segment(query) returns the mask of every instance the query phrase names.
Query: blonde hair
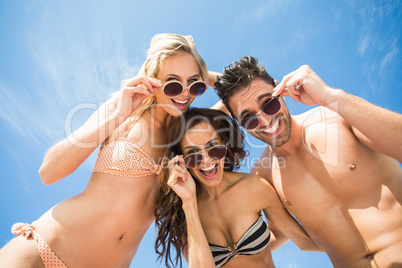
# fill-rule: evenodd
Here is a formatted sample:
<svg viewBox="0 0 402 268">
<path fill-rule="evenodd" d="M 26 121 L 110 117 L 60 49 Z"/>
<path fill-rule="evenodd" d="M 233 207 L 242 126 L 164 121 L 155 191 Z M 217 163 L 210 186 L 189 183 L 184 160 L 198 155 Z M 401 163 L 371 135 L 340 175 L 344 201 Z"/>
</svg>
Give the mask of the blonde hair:
<svg viewBox="0 0 402 268">
<path fill-rule="evenodd" d="M 206 64 L 197 51 L 192 35 L 184 36 L 176 34 L 166 33 L 155 35 L 151 40 L 150 47 L 147 52 L 147 57 L 137 75 L 138 76 L 145 76 L 155 78 L 159 71 L 160 67 L 169 57 L 174 56 L 180 53 L 188 53 L 193 56 L 199 66 L 201 79 L 208 83 L 208 70 Z M 138 115 L 149 108 L 156 101 L 155 92 L 152 97 L 147 97 L 137 109 L 133 113 L 133 115 Z"/>
</svg>

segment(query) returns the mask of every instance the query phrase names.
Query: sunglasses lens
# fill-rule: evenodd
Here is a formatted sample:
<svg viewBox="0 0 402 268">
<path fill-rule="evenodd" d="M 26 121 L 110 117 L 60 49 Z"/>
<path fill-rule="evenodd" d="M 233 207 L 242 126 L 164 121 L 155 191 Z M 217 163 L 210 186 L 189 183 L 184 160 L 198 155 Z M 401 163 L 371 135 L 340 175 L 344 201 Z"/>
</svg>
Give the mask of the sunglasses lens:
<svg viewBox="0 0 402 268">
<path fill-rule="evenodd" d="M 247 117 L 247 118 L 241 121 L 241 126 L 246 129 L 248 130 L 253 129 L 257 127 L 259 123 L 259 120 L 257 116 L 255 115 L 253 116 Z"/>
<path fill-rule="evenodd" d="M 182 85 L 181 84 L 176 82 L 174 82 L 167 84 L 164 88 L 164 94 L 169 97 L 175 97 L 181 94 L 183 89 Z"/>
<path fill-rule="evenodd" d="M 273 115 L 277 113 L 280 110 L 281 106 L 280 102 L 279 102 L 278 98 L 273 98 L 267 102 L 263 108 L 263 112 L 268 115 Z"/>
<path fill-rule="evenodd" d="M 202 160 L 202 154 L 194 154 L 184 157 L 184 161 L 185 165 L 189 168 L 195 168 L 201 164 Z"/>
<path fill-rule="evenodd" d="M 206 84 L 202 82 L 196 82 L 190 87 L 189 92 L 191 96 L 196 97 L 200 96 L 201 95 L 205 92 L 206 88 Z"/>
<path fill-rule="evenodd" d="M 213 148 L 211 148 L 208 152 L 208 154 L 211 159 L 218 160 L 223 159 L 221 158 L 225 157 L 227 150 L 225 146 L 221 145 L 222 146 L 217 146 Z"/>
</svg>

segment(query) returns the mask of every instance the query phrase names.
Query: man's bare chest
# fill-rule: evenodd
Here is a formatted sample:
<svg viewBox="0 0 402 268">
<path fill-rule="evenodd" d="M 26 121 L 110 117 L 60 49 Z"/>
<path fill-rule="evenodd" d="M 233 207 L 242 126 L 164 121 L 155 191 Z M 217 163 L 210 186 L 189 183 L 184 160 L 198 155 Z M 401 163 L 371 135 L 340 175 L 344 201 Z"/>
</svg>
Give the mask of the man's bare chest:
<svg viewBox="0 0 402 268">
<path fill-rule="evenodd" d="M 283 203 L 291 212 L 295 210 L 307 211 L 312 207 L 324 211 L 333 205 L 352 203 L 370 193 L 381 190 L 381 183 L 384 173 L 382 162 L 386 162 L 381 155 L 356 142 L 351 142 L 342 144 L 329 144 L 324 152 L 326 156 L 321 156 L 313 150 L 317 150 L 319 145 L 312 143 L 307 146 L 302 153 L 285 157 L 279 155 L 273 156 L 273 166 L 278 168 L 272 168 L 271 181 Z"/>
</svg>

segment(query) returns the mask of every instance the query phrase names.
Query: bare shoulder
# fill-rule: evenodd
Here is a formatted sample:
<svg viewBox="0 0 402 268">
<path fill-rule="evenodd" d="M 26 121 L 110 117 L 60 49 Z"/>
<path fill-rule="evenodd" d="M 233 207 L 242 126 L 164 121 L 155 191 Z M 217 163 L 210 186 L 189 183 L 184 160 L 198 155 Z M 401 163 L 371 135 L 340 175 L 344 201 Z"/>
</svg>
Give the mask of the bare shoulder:
<svg viewBox="0 0 402 268">
<path fill-rule="evenodd" d="M 274 188 L 266 178 L 257 175 L 242 173 L 240 173 L 241 178 L 237 184 L 238 189 L 243 192 L 243 195 L 248 197 L 248 200 L 252 200 L 252 202 L 256 209 L 258 210 L 266 208 L 272 205 L 272 204 L 276 204 L 279 199 L 277 194 Z"/>
<path fill-rule="evenodd" d="M 324 126 L 335 123 L 347 128 L 350 128 L 348 122 L 335 111 L 323 106 L 320 106 L 309 110 L 301 114 L 293 116 L 292 117 L 297 124 L 304 128 L 311 127 L 316 127 L 321 128 Z M 331 105 L 336 105 L 335 103 Z M 336 106 L 335 109 L 336 111 Z"/>
<path fill-rule="evenodd" d="M 271 188 L 273 189 L 271 185 L 268 180 L 261 176 L 247 173 L 237 172 L 233 172 L 237 178 L 237 180 L 236 184 L 240 187 L 251 190 L 254 193 L 265 193 L 265 191 L 270 189 Z"/>
<path fill-rule="evenodd" d="M 305 122 L 314 123 L 322 122 L 335 121 L 342 119 L 342 117 L 336 112 L 326 107 L 320 106 L 309 110 L 301 114 L 292 116 L 295 121 L 299 123 Z"/>
</svg>

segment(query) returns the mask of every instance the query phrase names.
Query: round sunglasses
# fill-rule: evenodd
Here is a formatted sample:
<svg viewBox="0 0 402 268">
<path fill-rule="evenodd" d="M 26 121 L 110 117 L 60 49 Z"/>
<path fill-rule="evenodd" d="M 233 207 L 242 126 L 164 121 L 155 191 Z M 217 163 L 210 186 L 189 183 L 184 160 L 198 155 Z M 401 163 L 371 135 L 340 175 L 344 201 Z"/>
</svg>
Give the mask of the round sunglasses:
<svg viewBox="0 0 402 268">
<path fill-rule="evenodd" d="M 219 160 L 225 157 L 225 156 L 227 152 L 227 148 L 223 145 L 217 145 L 206 150 L 207 153 L 210 158 L 214 160 Z M 199 166 L 202 163 L 203 159 L 203 154 L 201 153 L 193 153 L 195 154 L 191 154 L 184 157 L 184 164 L 189 168 L 195 168 Z"/>
<path fill-rule="evenodd" d="M 165 95 L 171 98 L 179 96 L 185 91 L 183 90 L 187 90 L 189 91 L 189 95 L 193 97 L 198 97 L 202 95 L 206 90 L 207 89 L 207 85 L 204 81 L 200 80 L 198 80 L 194 82 L 187 87 L 184 87 L 184 86 L 181 82 L 174 80 L 170 81 L 169 81 L 163 85 L 162 90 Z"/>
<path fill-rule="evenodd" d="M 256 128 L 259 124 L 260 122 L 259 117 L 259 113 L 263 112 L 265 114 L 270 116 L 276 114 L 281 108 L 281 104 L 279 100 L 279 96 L 275 96 L 275 97 L 269 99 L 264 103 L 263 107 L 258 113 L 246 116 L 246 118 L 242 119 L 240 123 L 241 126 L 247 130 L 251 130 Z"/>
</svg>

